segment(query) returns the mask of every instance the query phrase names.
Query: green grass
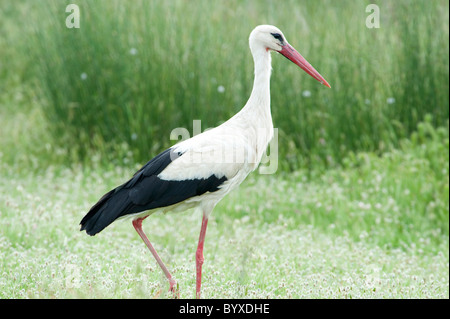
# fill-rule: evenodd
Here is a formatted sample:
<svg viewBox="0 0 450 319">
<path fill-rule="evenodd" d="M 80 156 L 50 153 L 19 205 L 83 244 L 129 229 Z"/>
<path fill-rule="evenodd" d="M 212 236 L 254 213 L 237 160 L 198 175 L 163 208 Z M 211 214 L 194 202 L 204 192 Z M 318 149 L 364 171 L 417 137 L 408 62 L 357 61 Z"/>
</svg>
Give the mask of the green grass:
<svg viewBox="0 0 450 319">
<path fill-rule="evenodd" d="M 236 191 L 219 203 L 210 219 L 205 245 L 203 297 L 208 298 L 449 298 L 449 180 L 448 127 L 434 129 L 429 122 L 422 123 L 411 138 L 402 142 L 401 147 L 380 157 L 370 153 L 359 153 L 346 159 L 344 168 L 323 172 L 316 170 L 266 176 L 254 174 Z M 89 208 L 104 192 L 120 183 L 135 170 L 118 167 L 113 170 L 76 166 L 70 169 L 53 166 L 33 175 L 3 162 L 0 171 L 0 298 L 169 298 L 168 285 L 160 269 L 128 221 L 117 222 L 93 238 L 78 231 L 78 223 Z M 195 291 L 195 252 L 200 224 L 200 213 L 186 212 L 176 214 L 154 215 L 144 221 L 144 229 L 179 283 L 182 298 L 193 298 Z"/>
<path fill-rule="evenodd" d="M 217 125 L 226 120 L 244 105 L 251 91 L 253 66 L 248 44 L 248 34 L 257 24 L 270 23 L 279 26 L 289 40 L 330 82 L 332 90 L 320 85 L 295 66 L 273 54 L 272 103 L 274 123 L 280 134 L 280 155 L 287 160 L 280 161 L 282 170 L 291 170 L 317 165 L 332 167 L 340 165 L 348 152 L 367 151 L 383 152 L 399 145 L 400 139 L 408 137 L 427 113 L 433 116 L 433 126 L 444 125 L 448 119 L 449 39 L 448 1 L 379 1 L 381 29 L 369 29 L 365 27 L 367 1 L 217 1 L 197 1 L 194 6 L 190 1 L 76 1 L 81 11 L 80 29 L 66 29 L 65 1 L 23 1 L 2 2 L 0 9 L 2 24 L 0 45 L 3 63 L 0 67 L 1 89 L 7 92 L 6 107 L 17 109 L 17 98 L 22 110 L 39 107 L 45 127 L 48 160 L 43 163 L 89 161 L 93 154 L 101 154 L 104 164 L 125 157 L 141 163 L 171 144 L 169 134 L 175 127 L 186 127 L 192 133 L 192 119 L 201 119 L 203 129 Z M 222 94 L 218 90 L 219 85 L 226 89 Z M 310 98 L 304 95 L 305 90 L 310 92 Z M 33 123 L 39 129 L 42 123 Z"/>
</svg>

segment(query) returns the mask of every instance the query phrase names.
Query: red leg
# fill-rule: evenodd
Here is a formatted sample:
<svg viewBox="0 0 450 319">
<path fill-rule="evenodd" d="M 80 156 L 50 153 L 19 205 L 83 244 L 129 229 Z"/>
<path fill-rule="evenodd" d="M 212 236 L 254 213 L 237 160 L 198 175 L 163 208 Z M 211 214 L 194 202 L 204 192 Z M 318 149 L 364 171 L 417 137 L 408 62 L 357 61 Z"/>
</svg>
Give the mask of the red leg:
<svg viewBox="0 0 450 319">
<path fill-rule="evenodd" d="M 203 214 L 202 224 L 199 239 L 198 245 L 196 253 L 196 268 L 197 272 L 196 283 L 196 297 L 200 299 L 201 287 L 201 281 L 202 265 L 204 261 L 203 250 L 206 231 L 208 220 L 208 218 L 204 215 Z"/>
<path fill-rule="evenodd" d="M 173 279 L 170 273 L 167 268 L 164 264 L 154 248 L 143 231 L 142 228 L 142 220 L 149 216 L 137 219 L 132 222 L 135 229 L 149 249 L 169 281 L 170 285 L 169 291 L 173 292 L 175 297 L 179 297 L 177 290 L 176 292 L 177 286 L 176 281 Z"/>
</svg>

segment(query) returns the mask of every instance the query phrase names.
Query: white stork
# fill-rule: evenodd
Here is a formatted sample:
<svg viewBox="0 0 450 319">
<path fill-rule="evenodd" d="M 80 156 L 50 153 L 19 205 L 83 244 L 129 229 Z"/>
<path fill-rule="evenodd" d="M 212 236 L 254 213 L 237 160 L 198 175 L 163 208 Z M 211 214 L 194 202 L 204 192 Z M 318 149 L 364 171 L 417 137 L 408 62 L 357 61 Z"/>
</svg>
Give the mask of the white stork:
<svg viewBox="0 0 450 319">
<path fill-rule="evenodd" d="M 331 87 L 326 81 L 286 40 L 282 32 L 276 27 L 269 25 L 259 25 L 250 33 L 249 43 L 254 62 L 254 82 L 252 92 L 245 106 L 237 114 L 221 125 L 181 142 L 162 152 L 143 166 L 130 180 L 105 194 L 90 210 L 81 221 L 81 229 L 94 236 L 118 218 L 131 217 L 133 226 L 148 247 L 170 283 L 170 290 L 178 297 L 177 284 L 141 228 L 143 219 L 156 212 L 183 211 L 190 208 L 200 208 L 203 213 L 201 228 L 196 255 L 196 297 L 200 298 L 202 265 L 204 261 L 203 249 L 208 219 L 216 204 L 227 194 L 241 183 L 249 173 L 256 169 L 273 135 L 273 127 L 270 106 L 271 51 L 279 52 L 324 85 Z"/>
</svg>

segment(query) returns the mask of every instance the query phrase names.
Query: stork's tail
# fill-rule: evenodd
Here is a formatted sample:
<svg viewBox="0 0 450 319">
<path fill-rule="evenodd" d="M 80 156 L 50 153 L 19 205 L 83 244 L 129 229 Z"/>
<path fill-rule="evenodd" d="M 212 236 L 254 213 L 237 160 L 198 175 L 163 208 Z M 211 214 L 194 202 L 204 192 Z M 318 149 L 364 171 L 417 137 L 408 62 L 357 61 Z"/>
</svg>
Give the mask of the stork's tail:
<svg viewBox="0 0 450 319">
<path fill-rule="evenodd" d="M 80 222 L 81 227 L 80 231 L 85 230 L 87 234 L 93 236 L 101 231 L 115 220 L 126 212 L 132 204 L 128 198 L 126 190 L 119 186 L 119 187 L 108 192 L 93 206 Z"/>
</svg>

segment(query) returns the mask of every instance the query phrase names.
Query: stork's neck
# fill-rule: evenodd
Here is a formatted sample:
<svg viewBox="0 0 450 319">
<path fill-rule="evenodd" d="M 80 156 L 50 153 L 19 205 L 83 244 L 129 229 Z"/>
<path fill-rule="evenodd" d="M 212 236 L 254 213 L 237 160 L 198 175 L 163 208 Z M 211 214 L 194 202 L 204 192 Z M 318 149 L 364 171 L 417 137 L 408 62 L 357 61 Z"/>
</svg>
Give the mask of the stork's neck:
<svg viewBox="0 0 450 319">
<path fill-rule="evenodd" d="M 270 86 L 271 64 L 271 58 L 270 53 L 264 48 L 252 48 L 252 45 L 250 44 L 253 56 L 255 69 L 254 84 L 251 94 L 245 106 L 234 116 L 220 127 L 232 128 L 233 132 L 242 133 L 242 137 L 246 139 L 249 149 L 253 149 L 252 157 L 248 160 L 252 163 L 251 169 L 255 169 L 259 163 L 269 143 L 273 136 L 273 126 L 270 107 Z"/>
<path fill-rule="evenodd" d="M 262 47 L 257 48 L 252 48 L 254 63 L 254 82 L 251 94 L 246 104 L 240 113 L 244 116 L 247 117 L 249 122 L 258 126 L 258 128 L 273 128 L 270 106 L 270 87 L 271 65 L 271 56 L 269 51 Z"/>
</svg>

